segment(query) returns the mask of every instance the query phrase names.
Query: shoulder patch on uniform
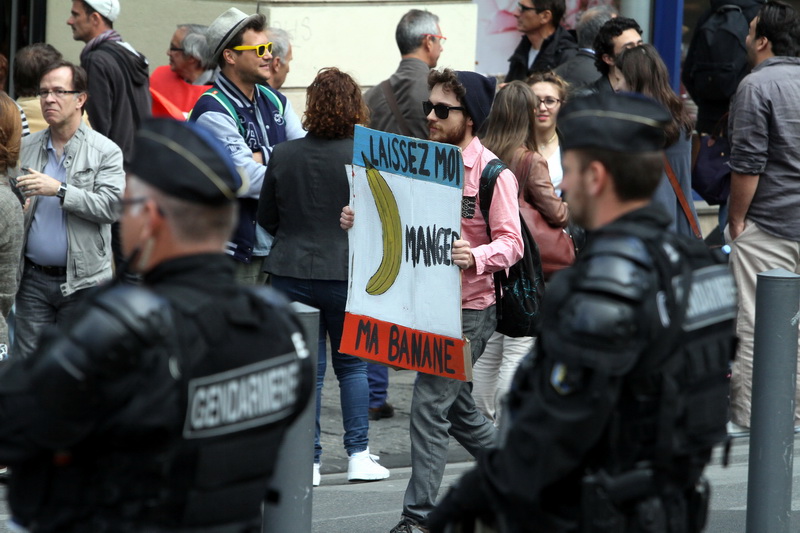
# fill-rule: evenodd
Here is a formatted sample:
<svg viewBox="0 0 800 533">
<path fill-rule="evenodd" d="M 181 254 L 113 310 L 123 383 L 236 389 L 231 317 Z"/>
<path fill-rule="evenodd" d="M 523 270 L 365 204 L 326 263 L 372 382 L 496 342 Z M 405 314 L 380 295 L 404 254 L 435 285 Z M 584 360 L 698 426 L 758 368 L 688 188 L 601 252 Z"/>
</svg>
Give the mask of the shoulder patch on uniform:
<svg viewBox="0 0 800 533">
<path fill-rule="evenodd" d="M 183 434 L 186 439 L 214 437 L 233 433 L 268 424 L 291 415 L 294 411 L 300 384 L 300 365 L 296 353 L 292 352 L 274 358 L 223 372 L 190 380 L 188 384 L 188 402 Z"/>
<path fill-rule="evenodd" d="M 553 388 L 561 395 L 569 395 L 577 389 L 578 382 L 580 378 L 580 372 L 570 371 L 570 369 L 565 363 L 555 363 L 551 372 L 551 376 L 550 381 Z"/>
</svg>

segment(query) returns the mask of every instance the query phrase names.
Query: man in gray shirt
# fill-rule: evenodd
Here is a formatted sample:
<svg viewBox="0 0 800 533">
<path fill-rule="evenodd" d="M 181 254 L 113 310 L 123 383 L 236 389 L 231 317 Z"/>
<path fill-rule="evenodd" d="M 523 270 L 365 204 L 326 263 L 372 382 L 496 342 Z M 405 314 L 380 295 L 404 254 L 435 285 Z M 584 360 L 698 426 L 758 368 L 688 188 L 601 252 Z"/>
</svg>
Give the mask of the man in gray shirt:
<svg viewBox="0 0 800 533">
<path fill-rule="evenodd" d="M 751 23 L 746 43 L 753 70 L 741 83 L 731 103 L 730 113 L 731 167 L 732 171 L 729 220 L 725 240 L 731 244 L 731 264 L 740 295 L 737 331 L 739 342 L 731 379 L 731 411 L 733 423 L 744 428 L 750 428 L 756 277 L 759 272 L 779 268 L 800 274 L 800 219 L 797 214 L 800 203 L 800 112 L 796 104 L 800 99 L 800 32 L 800 17 L 792 7 L 781 2 L 768 2 Z M 800 401 L 796 403 L 795 424 L 800 420 Z"/>
<path fill-rule="evenodd" d="M 125 185 L 121 149 L 107 138 L 86 126 L 82 121 L 83 109 L 87 99 L 87 75 L 83 68 L 62 60 L 47 68 L 41 78 L 38 92 L 44 118 L 50 127 L 23 139 L 20 157 L 23 175 L 18 178 L 18 187 L 27 198 L 21 281 L 16 298 L 16 328 L 12 357 L 26 357 L 35 349 L 38 336 L 47 325 L 61 322 L 74 308 L 87 289 L 110 279 L 112 275 L 111 224 L 117 217 L 117 205 Z"/>
<path fill-rule="evenodd" d="M 367 91 L 365 95 L 365 100 L 370 110 L 370 127 L 377 130 L 424 139 L 428 138 L 427 120 L 421 103 L 429 98 L 428 79 L 429 70 L 435 67 L 442 52 L 445 39 L 441 34 L 438 16 L 426 11 L 412 9 L 403 16 L 396 29 L 396 40 L 402 59 L 395 73 L 387 80 Z M 392 98 L 396 103 L 397 110 L 392 109 Z"/>
</svg>

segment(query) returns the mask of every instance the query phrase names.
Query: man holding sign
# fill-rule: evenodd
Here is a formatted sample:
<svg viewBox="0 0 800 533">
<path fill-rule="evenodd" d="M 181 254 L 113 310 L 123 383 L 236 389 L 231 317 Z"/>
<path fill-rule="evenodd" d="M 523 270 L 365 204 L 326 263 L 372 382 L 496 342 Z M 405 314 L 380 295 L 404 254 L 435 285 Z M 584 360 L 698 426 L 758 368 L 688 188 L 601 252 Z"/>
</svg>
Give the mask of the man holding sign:
<svg viewBox="0 0 800 533">
<path fill-rule="evenodd" d="M 464 163 L 464 184 L 462 202 L 461 238 L 452 242 L 451 262 L 462 270 L 462 333 L 470 342 L 472 362 L 478 359 L 496 325 L 493 273 L 511 266 L 522 257 L 523 247 L 519 226 L 517 181 L 508 169 L 498 177 L 489 214 L 490 239 L 487 230 L 487 222 L 481 214 L 479 199 L 480 176 L 484 168 L 495 156 L 481 144 L 476 135 L 489 112 L 494 95 L 494 80 L 475 73 L 446 69 L 431 72 L 428 80 L 430 91 L 429 100 L 422 104 L 427 115 L 429 140 L 454 145 L 461 149 Z M 447 460 L 449 435 L 453 435 L 472 455 L 494 443 L 495 428 L 476 408 L 471 393 L 471 383 L 420 372 L 416 381 L 412 400 L 410 425 L 412 472 L 405 495 L 401 521 L 391 533 L 408 533 L 425 530 L 427 514 L 433 509 Z M 353 226 L 354 214 L 351 208 L 344 207 L 341 224 L 346 230 Z"/>
</svg>

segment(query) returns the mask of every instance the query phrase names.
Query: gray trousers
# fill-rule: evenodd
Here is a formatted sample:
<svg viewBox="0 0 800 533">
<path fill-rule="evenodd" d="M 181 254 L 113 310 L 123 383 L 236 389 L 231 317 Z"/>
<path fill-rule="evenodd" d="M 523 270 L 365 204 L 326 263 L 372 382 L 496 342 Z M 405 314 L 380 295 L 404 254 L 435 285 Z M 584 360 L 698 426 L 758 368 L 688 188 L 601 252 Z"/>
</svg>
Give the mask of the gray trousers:
<svg viewBox="0 0 800 533">
<path fill-rule="evenodd" d="M 434 507 L 447 461 L 450 434 L 474 457 L 478 451 L 495 445 L 496 428 L 476 407 L 471 394 L 472 384 L 419 372 L 415 384 L 412 399 L 410 422 L 411 454 L 412 472 L 404 497 L 403 515 L 423 525 L 428 514 Z M 496 326 L 495 306 L 482 310 L 462 309 L 462 333 L 470 340 L 473 363 L 479 358 Z"/>
</svg>

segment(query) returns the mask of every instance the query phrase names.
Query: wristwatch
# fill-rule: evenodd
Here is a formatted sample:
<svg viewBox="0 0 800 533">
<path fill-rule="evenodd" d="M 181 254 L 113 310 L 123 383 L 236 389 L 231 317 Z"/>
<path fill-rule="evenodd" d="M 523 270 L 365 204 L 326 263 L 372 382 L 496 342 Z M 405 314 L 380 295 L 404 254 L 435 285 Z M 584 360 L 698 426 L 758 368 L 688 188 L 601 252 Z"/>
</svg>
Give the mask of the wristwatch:
<svg viewBox="0 0 800 533">
<path fill-rule="evenodd" d="M 56 192 L 56 196 L 61 199 L 62 203 L 66 193 L 67 187 L 66 183 L 62 182 L 59 187 L 58 191 Z"/>
</svg>

